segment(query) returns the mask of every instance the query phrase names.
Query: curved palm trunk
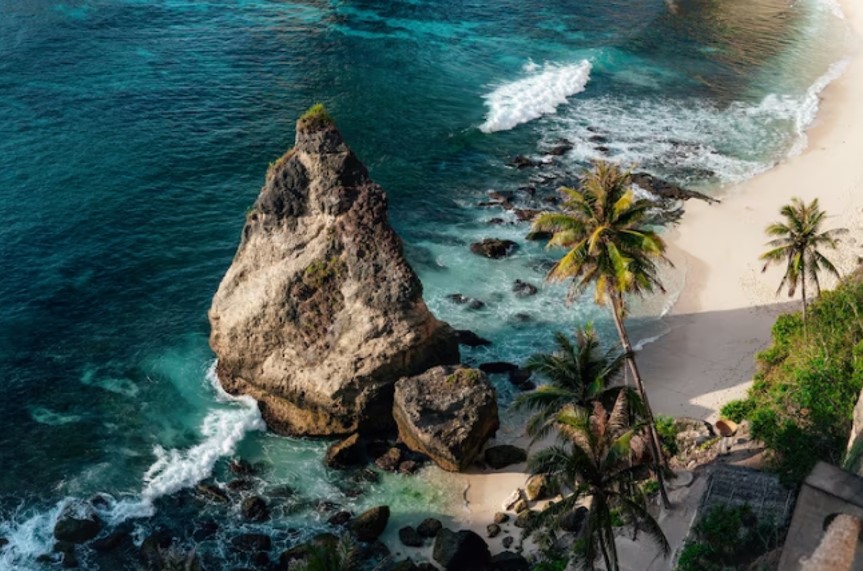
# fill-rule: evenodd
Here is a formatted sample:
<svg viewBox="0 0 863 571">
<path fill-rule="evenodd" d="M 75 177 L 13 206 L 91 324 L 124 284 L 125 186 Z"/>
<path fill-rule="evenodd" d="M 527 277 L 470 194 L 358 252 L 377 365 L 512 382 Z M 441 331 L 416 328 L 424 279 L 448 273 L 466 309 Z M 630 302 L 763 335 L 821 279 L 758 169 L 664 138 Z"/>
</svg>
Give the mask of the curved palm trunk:
<svg viewBox="0 0 863 571">
<path fill-rule="evenodd" d="M 659 490 L 663 505 L 666 509 L 670 508 L 670 503 L 665 486 L 663 471 L 663 466 L 665 462 L 658 434 L 656 430 L 654 416 L 634 356 L 634 352 L 622 320 L 623 308 L 622 296 L 616 293 L 612 296 L 612 314 L 622 345 L 627 363 L 635 381 L 636 387 L 644 403 L 649 428 L 651 452 L 655 460 L 654 468 L 659 486 Z"/>
<path fill-rule="evenodd" d="M 802 316 L 804 327 L 804 334 L 807 314 L 807 306 L 806 283 L 806 269 L 804 264 L 802 268 L 801 275 L 801 283 L 802 305 Z"/>
</svg>

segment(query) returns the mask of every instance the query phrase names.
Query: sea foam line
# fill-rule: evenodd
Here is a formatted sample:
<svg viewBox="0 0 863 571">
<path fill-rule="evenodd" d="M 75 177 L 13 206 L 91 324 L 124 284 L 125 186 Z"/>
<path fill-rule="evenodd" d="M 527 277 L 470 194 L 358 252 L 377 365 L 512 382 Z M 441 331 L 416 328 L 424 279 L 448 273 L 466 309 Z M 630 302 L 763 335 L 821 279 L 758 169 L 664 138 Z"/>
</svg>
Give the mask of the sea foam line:
<svg viewBox="0 0 863 571">
<path fill-rule="evenodd" d="M 166 450 L 159 445 L 154 448 L 155 461 L 144 474 L 144 487 L 138 499 L 122 501 L 116 504 L 109 515 L 111 523 L 118 523 L 127 519 L 152 516 L 155 512 L 153 502 L 159 498 L 192 486 L 209 476 L 218 460 L 233 453 L 240 442 L 248 432 L 264 430 L 265 425 L 255 400 L 248 396 L 235 397 L 227 393 L 221 388 L 215 370 L 215 361 L 207 372 L 207 379 L 216 392 L 217 400 L 241 405 L 233 408 L 210 411 L 204 419 L 200 428 L 204 441 L 186 450 Z"/>
<path fill-rule="evenodd" d="M 576 64 L 562 65 L 548 63 L 541 67 L 531 62 L 524 69 L 531 75 L 513 82 L 501 85 L 484 97 L 486 105 L 489 109 L 485 122 L 480 126 L 480 130 L 486 133 L 509 130 L 516 126 L 556 112 L 558 106 L 566 102 L 568 98 L 583 91 L 588 83 L 592 66 L 587 59 Z"/>
</svg>

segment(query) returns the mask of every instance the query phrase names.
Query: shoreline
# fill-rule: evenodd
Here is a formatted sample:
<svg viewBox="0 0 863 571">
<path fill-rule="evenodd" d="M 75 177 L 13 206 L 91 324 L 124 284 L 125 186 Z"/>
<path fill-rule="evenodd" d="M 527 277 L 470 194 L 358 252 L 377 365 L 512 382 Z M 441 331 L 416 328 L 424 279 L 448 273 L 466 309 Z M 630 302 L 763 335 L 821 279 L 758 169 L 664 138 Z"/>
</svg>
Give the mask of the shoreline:
<svg viewBox="0 0 863 571">
<path fill-rule="evenodd" d="M 748 181 L 726 188 L 721 195 L 722 204 L 712 205 L 698 201 L 688 201 L 682 222 L 666 234 L 669 257 L 677 268 L 670 279 L 683 280 L 683 286 L 671 310 L 660 319 L 668 331 L 658 339 L 645 344 L 638 357 L 655 413 L 715 421 L 722 404 L 745 395 L 755 372 L 755 354 L 769 345 L 772 325 L 779 314 L 800 309 L 799 296 L 791 300 L 775 293 L 783 272 L 775 266 L 762 274 L 758 257 L 765 249 L 765 228 L 780 217 L 779 209 L 795 196 L 808 202 L 817 197 L 828 218 L 824 228 L 848 228 L 836 252 L 829 256 L 844 275 L 863 261 L 863 165 L 856 164 L 863 152 L 863 110 L 856 103 L 863 100 L 863 8 L 848 0 L 840 1 L 852 38 L 844 73 L 823 90 L 816 119 L 807 129 L 807 149 Z M 485 537 L 485 529 L 512 490 L 523 486 L 527 476 L 524 463 L 500 471 L 449 475 L 465 489 L 465 505 L 451 512 L 454 522 Z M 660 521 L 676 550 L 685 537 L 695 512 L 684 505 L 678 512 L 663 513 Z M 633 546 L 621 552 L 622 569 L 643 569 L 643 561 L 654 553 L 647 542 L 643 548 Z M 672 559 L 653 558 L 649 569 L 667 569 Z M 526 437 L 495 440 L 527 447 Z M 832 288 L 835 280 L 825 280 L 824 289 Z M 488 541 L 494 551 L 499 538 Z"/>
</svg>

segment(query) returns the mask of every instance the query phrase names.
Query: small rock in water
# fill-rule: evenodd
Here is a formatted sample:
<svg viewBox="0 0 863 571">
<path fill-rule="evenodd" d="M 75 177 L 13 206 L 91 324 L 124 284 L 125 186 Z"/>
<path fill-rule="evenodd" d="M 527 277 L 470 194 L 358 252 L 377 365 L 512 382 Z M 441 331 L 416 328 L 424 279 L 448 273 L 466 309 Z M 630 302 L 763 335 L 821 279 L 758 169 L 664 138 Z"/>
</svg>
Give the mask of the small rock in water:
<svg viewBox="0 0 863 571">
<path fill-rule="evenodd" d="M 540 210 L 532 209 L 514 209 L 513 212 L 517 220 L 523 222 L 530 222 L 534 220 L 541 212 Z"/>
<path fill-rule="evenodd" d="M 425 518 L 417 527 L 417 531 L 422 537 L 431 538 L 435 537 L 438 532 L 443 528 L 442 523 L 440 520 L 433 518 Z"/>
<path fill-rule="evenodd" d="M 353 481 L 359 483 L 378 483 L 380 479 L 378 473 L 373 470 L 369 468 L 365 468 L 356 473 L 352 478 Z"/>
<path fill-rule="evenodd" d="M 537 294 L 538 288 L 534 285 L 528 282 L 523 281 L 519 279 L 516 279 L 513 285 L 512 291 L 519 297 L 528 297 Z"/>
<path fill-rule="evenodd" d="M 487 526 L 487 536 L 490 538 L 494 538 L 501 533 L 501 527 L 497 524 L 492 523 Z"/>
<path fill-rule="evenodd" d="M 561 156 L 574 148 L 572 143 L 565 139 L 561 139 L 554 147 L 547 151 L 547 154 L 553 156 Z"/>
<path fill-rule="evenodd" d="M 520 386 L 529 381 L 533 373 L 529 370 L 520 368 L 509 372 L 509 379 L 510 383 L 516 386 Z"/>
<path fill-rule="evenodd" d="M 328 519 L 327 522 L 329 525 L 338 526 L 342 526 L 348 523 L 352 516 L 351 512 L 345 511 L 339 511 Z"/>
<path fill-rule="evenodd" d="M 498 362 L 492 362 L 484 363 L 479 365 L 479 370 L 487 374 L 506 374 L 519 369 L 518 365 L 511 363 L 510 362 Z"/>
<path fill-rule="evenodd" d="M 402 450 L 396 447 L 391 447 L 386 453 L 375 460 L 375 465 L 384 471 L 394 472 L 398 471 L 399 466 L 402 461 Z"/>
<path fill-rule="evenodd" d="M 405 460 L 399 464 L 398 471 L 401 474 L 406 475 L 414 474 L 419 467 L 419 465 L 415 460 Z"/>
<path fill-rule="evenodd" d="M 475 254 L 492 259 L 500 259 L 508 256 L 515 252 L 518 248 L 517 244 L 511 240 L 488 238 L 470 245 L 470 251 Z"/>
<path fill-rule="evenodd" d="M 459 344 L 470 347 L 485 346 L 492 345 L 491 341 L 483 338 L 471 331 L 467 330 L 456 330 L 457 339 Z"/>
<path fill-rule="evenodd" d="M 229 482 L 227 486 L 230 491 L 237 492 L 246 491 L 251 490 L 254 486 L 253 482 L 249 480 L 245 479 L 236 479 Z"/>
<path fill-rule="evenodd" d="M 9 544 L 9 540 L 8 539 L 4 537 L 0 537 L 0 550 L 2 550 Z"/>
<path fill-rule="evenodd" d="M 390 514 L 389 506 L 379 506 L 370 509 L 353 519 L 349 524 L 351 529 L 360 541 L 368 543 L 376 541 L 386 528 Z"/>
<path fill-rule="evenodd" d="M 418 533 L 416 529 L 410 526 L 407 526 L 399 529 L 398 533 L 400 541 L 406 546 L 411 547 L 420 547 L 423 543 L 423 537 Z"/>
<path fill-rule="evenodd" d="M 487 223 L 490 225 L 502 225 L 506 223 L 506 221 L 502 218 L 496 217 L 488 220 Z"/>
<path fill-rule="evenodd" d="M 513 166 L 520 170 L 526 168 L 536 167 L 540 166 L 541 162 L 534 161 L 522 155 L 516 155 L 509 163 L 509 165 Z"/>
<path fill-rule="evenodd" d="M 331 444 L 327 450 L 324 461 L 325 465 L 331 468 L 339 469 L 343 469 L 360 464 L 365 460 L 365 453 L 363 444 L 358 433 L 356 433 L 341 441 Z"/>
<path fill-rule="evenodd" d="M 96 537 L 99 533 L 102 526 L 102 522 L 94 512 L 79 513 L 74 506 L 68 506 L 60 515 L 55 525 L 53 532 L 54 538 L 60 541 L 76 544 L 84 543 Z"/>
<path fill-rule="evenodd" d="M 512 546 L 514 542 L 514 538 L 510 536 L 509 536 L 502 538 L 502 544 L 505 549 L 507 549 Z"/>
<path fill-rule="evenodd" d="M 231 473 L 240 476 L 252 476 L 256 474 L 255 468 L 247 461 L 243 459 L 235 459 L 230 462 L 228 467 Z"/>
<path fill-rule="evenodd" d="M 268 505 L 264 499 L 258 496 L 251 496 L 243 501 L 241 505 L 241 512 L 244 519 L 248 521 L 257 522 L 261 522 L 269 520 L 270 517 Z"/>
<path fill-rule="evenodd" d="M 230 500 L 226 492 L 216 484 L 212 483 L 205 483 L 203 482 L 196 485 L 195 492 L 199 497 L 207 501 L 218 503 L 229 503 Z"/>
</svg>

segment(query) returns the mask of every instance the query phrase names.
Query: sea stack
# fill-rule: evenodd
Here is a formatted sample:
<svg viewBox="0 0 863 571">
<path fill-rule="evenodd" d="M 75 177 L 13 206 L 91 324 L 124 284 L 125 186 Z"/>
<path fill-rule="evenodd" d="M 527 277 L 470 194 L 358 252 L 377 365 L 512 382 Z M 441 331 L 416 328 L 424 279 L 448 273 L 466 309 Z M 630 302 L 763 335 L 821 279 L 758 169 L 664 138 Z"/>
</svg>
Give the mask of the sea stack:
<svg viewBox="0 0 863 571">
<path fill-rule="evenodd" d="M 387 221 L 387 199 L 383 190 L 370 179 L 366 168 L 345 144 L 337 128 L 321 106 L 315 106 L 296 123 L 296 145 L 270 167 L 265 184 L 246 220 L 238 250 L 215 296 L 209 314 L 212 329 L 209 343 L 218 357 L 217 376 L 227 392 L 255 397 L 269 429 L 285 435 L 336 436 L 359 432 L 376 432 L 394 428 L 392 416 L 394 383 L 401 377 L 415 375 L 435 366 L 459 362 L 457 337 L 451 327 L 435 318 L 424 303 L 420 281 L 403 256 L 402 243 Z"/>
</svg>

